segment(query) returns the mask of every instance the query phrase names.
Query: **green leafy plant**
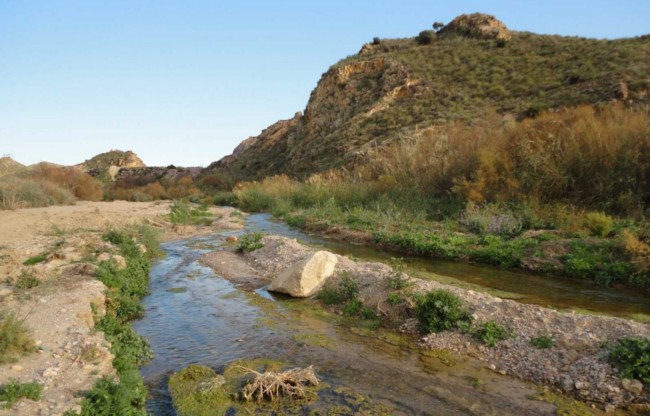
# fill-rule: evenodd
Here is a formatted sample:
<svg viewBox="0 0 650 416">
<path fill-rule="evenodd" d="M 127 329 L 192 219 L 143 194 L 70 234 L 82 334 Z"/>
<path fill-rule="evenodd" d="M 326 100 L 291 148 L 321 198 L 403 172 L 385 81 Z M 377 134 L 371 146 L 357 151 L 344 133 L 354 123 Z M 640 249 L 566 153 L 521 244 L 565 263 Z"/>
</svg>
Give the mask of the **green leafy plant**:
<svg viewBox="0 0 650 416">
<path fill-rule="evenodd" d="M 265 246 L 261 241 L 263 234 L 258 232 L 254 232 L 256 233 L 251 233 L 242 235 L 239 239 L 236 251 L 240 253 L 254 251 Z"/>
<path fill-rule="evenodd" d="M 28 383 L 21 383 L 14 379 L 9 379 L 9 382 L 0 386 L 0 402 L 6 402 L 4 408 L 11 408 L 15 402 L 22 398 L 26 398 L 35 401 L 41 399 L 42 390 L 42 386 L 36 382 Z"/>
<path fill-rule="evenodd" d="M 538 349 L 553 348 L 555 345 L 555 341 L 552 336 L 551 336 L 547 334 L 542 334 L 535 337 L 530 340 L 531 345 Z"/>
<path fill-rule="evenodd" d="M 363 303 L 358 299 L 354 299 L 347 302 L 343 309 L 343 314 L 349 316 L 354 316 L 360 313 L 363 307 Z"/>
<path fill-rule="evenodd" d="M 531 345 L 539 349 L 546 349 L 551 348 L 555 346 L 555 342 L 554 340 L 550 335 L 546 334 L 542 334 L 531 339 Z"/>
<path fill-rule="evenodd" d="M 398 305 L 405 301 L 402 295 L 398 293 L 394 292 L 391 292 L 387 297 L 385 301 L 391 305 Z"/>
<path fill-rule="evenodd" d="M 327 305 L 341 304 L 341 303 L 354 300 L 357 298 L 360 289 L 357 281 L 345 271 L 341 276 L 341 278 L 336 286 L 326 286 L 318 293 L 317 298 Z"/>
<path fill-rule="evenodd" d="M 509 338 L 510 337 L 510 333 L 506 328 L 492 320 L 488 320 L 480 325 L 473 331 L 473 335 L 482 342 L 489 347 L 493 347 L 499 342 Z"/>
<path fill-rule="evenodd" d="M 450 330 L 460 328 L 465 329 L 471 324 L 472 318 L 470 314 L 463 305 L 459 297 L 449 291 L 440 289 L 431 291 L 425 294 L 418 296 L 416 300 L 415 314 L 419 321 L 422 330 L 436 333 L 446 330 Z"/>
<path fill-rule="evenodd" d="M 0 310 L 0 364 L 15 362 L 19 356 L 36 351 L 36 346 L 29 330 L 25 324 L 23 319 L 19 319 L 12 311 Z"/>
<path fill-rule="evenodd" d="M 647 385 L 650 385 L 650 339 L 646 338 L 621 338 L 614 343 L 607 346 L 609 353 L 609 361 L 618 368 L 622 378 L 632 378 L 637 379 Z"/>
</svg>

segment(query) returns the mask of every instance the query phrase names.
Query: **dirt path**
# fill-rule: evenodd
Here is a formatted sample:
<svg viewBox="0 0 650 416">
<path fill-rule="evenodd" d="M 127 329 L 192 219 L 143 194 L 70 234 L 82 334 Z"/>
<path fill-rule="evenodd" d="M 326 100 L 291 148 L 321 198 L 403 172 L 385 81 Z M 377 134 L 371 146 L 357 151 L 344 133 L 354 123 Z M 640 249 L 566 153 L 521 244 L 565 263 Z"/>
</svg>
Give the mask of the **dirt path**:
<svg viewBox="0 0 650 416">
<path fill-rule="evenodd" d="M 95 261 L 109 247 L 100 237 L 106 229 L 146 223 L 162 231 L 163 239 L 167 240 L 211 233 L 218 229 L 242 227 L 241 217 L 233 214 L 232 208 L 210 208 L 217 219 L 210 227 L 175 225 L 168 222 L 165 215 L 169 213 L 169 201 L 140 203 L 118 201 L 113 202 L 80 202 L 72 206 L 58 206 L 10 211 L 0 211 L 0 310 L 11 311 L 24 320 L 39 348 L 37 352 L 22 357 L 17 362 L 0 365 L 0 386 L 13 378 L 21 382 L 39 382 L 43 387 L 43 395 L 40 401 L 20 400 L 9 410 L 0 405 L 0 415 L 61 415 L 68 410 L 79 410 L 78 392 L 90 389 L 98 378 L 114 374 L 110 346 L 101 332 L 94 333 L 91 304 L 95 304 L 96 312 L 103 314 L 105 299 L 105 286 L 94 278 Z M 17 289 L 16 284 L 22 276 L 37 281 L 38 285 L 32 288 Z M 26 259 L 45 253 L 46 261 L 30 266 L 22 265 Z"/>
</svg>

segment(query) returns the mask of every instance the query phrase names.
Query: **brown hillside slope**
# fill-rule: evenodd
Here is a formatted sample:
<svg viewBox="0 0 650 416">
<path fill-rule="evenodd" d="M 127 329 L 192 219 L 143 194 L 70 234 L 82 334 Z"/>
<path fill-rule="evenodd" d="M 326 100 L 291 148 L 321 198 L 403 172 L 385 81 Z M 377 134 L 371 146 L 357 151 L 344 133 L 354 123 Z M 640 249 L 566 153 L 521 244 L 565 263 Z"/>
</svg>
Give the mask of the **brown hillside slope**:
<svg viewBox="0 0 650 416">
<path fill-rule="evenodd" d="M 364 45 L 363 52 L 340 61 L 325 73 L 312 93 L 304 113 L 297 113 L 292 119 L 280 121 L 267 128 L 258 136 L 247 139 L 232 154 L 209 166 L 204 174 L 221 174 L 240 179 L 254 179 L 281 173 L 302 177 L 314 172 L 367 160 L 374 148 L 415 134 L 421 129 L 455 120 L 472 121 L 494 111 L 511 118 L 533 116 L 543 109 L 587 103 L 596 104 L 619 100 L 636 105 L 644 105 L 650 101 L 650 36 L 613 40 L 601 40 L 510 32 L 493 18 L 471 15 L 467 18 L 457 18 L 440 32 L 449 34 L 454 28 L 456 36 L 438 36 L 431 44 L 421 45 L 413 38 L 381 41 L 377 44 Z M 474 21 L 497 29 L 504 35 L 493 39 L 476 38 L 466 25 Z"/>
</svg>

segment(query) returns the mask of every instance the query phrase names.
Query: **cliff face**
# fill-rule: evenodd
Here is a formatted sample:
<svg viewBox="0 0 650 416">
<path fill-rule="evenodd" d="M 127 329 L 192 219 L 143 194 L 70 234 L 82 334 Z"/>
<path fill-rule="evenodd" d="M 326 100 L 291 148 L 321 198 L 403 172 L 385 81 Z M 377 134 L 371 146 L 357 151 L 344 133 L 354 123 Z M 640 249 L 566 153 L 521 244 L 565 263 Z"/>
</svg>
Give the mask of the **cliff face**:
<svg viewBox="0 0 650 416">
<path fill-rule="evenodd" d="M 586 103 L 593 104 L 619 100 L 636 106 L 650 103 L 650 36 L 629 39 L 603 40 L 530 34 L 526 32 L 510 32 L 504 24 L 492 16 L 473 14 L 460 16 L 444 27 L 430 44 L 420 45 L 414 38 L 378 41 L 363 46 L 359 54 L 347 58 L 333 66 L 324 74 L 311 94 L 304 113 L 296 113 L 293 118 L 276 122 L 256 136 L 244 140 L 233 153 L 210 165 L 202 175 L 222 174 L 239 179 L 256 179 L 282 173 L 301 178 L 330 168 L 353 165 L 370 157 L 376 147 L 408 137 L 424 129 L 456 120 L 468 122 L 495 112 L 511 119 L 532 116 L 545 109 Z"/>
<path fill-rule="evenodd" d="M 396 102 L 410 97 L 417 88 L 417 82 L 410 79 L 406 67 L 392 60 L 381 57 L 333 67 L 325 73 L 312 93 L 304 113 L 298 112 L 291 119 L 279 121 L 262 131 L 260 135 L 246 139 L 231 154 L 210 165 L 207 171 L 228 171 L 239 177 L 259 177 L 286 172 L 301 175 L 340 164 L 353 158 L 357 143 L 350 133 L 353 127 L 379 111 L 385 110 Z"/>
</svg>

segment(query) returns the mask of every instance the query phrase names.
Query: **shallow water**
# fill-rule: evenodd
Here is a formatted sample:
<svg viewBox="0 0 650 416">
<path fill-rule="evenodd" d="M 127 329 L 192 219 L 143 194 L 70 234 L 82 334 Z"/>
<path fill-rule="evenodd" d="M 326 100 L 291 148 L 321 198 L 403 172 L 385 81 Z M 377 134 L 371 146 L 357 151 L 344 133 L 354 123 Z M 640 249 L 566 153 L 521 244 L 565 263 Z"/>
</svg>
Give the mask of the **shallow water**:
<svg viewBox="0 0 650 416">
<path fill-rule="evenodd" d="M 263 288 L 254 293 L 241 291 L 196 261 L 201 254 L 218 248 L 224 235 L 218 235 L 162 244 L 167 256 L 156 263 L 151 270 L 150 294 L 143 301 L 146 316 L 133 324 L 135 329 L 150 341 L 155 358 L 140 370 L 152 394 L 146 408 L 153 415 L 175 415 L 166 386 L 169 375 L 193 363 L 204 364 L 219 370 L 235 359 L 267 358 L 286 362 L 292 366 L 314 365 L 319 376 L 332 387 L 322 395 L 321 409 L 336 404 L 337 398 L 332 392 L 335 387 L 348 388 L 366 396 L 372 401 L 391 407 L 390 414 L 441 415 L 520 415 L 554 414 L 554 407 L 533 398 L 538 394 L 538 389 L 530 384 L 496 374 L 484 368 L 486 364 L 470 359 L 457 357 L 455 364 L 448 366 L 446 354 L 441 359 L 425 355 L 408 340 L 377 330 L 368 330 L 365 322 L 356 322 L 322 312 L 307 300 L 274 299 Z M 260 231 L 294 237 L 306 243 L 362 258 L 387 260 L 391 255 L 364 248 L 308 236 L 260 214 L 248 217 L 246 231 Z M 413 268 L 437 267 L 437 263 L 408 260 Z M 496 276 L 481 277 L 484 281 L 499 280 L 500 271 L 488 270 Z M 485 274 L 484 269 L 470 268 L 466 275 Z M 509 273 L 507 279 L 515 280 L 529 277 Z M 497 281 L 499 288 L 510 287 Z"/>
<path fill-rule="evenodd" d="M 405 256 L 402 260 L 408 271 L 421 277 L 470 288 L 488 289 L 501 296 L 515 298 L 520 302 L 561 309 L 574 309 L 632 318 L 642 315 L 650 316 L 650 301 L 648 294 L 631 289 L 619 288 L 615 289 L 598 286 L 592 282 L 560 277 L 539 275 L 471 264 Z M 248 219 L 250 228 L 269 234 L 283 235 L 294 238 L 313 246 L 323 248 L 338 254 L 350 256 L 363 260 L 387 262 L 398 255 L 393 253 L 383 252 L 374 248 L 308 235 L 270 218 L 270 214 L 253 214 Z"/>
</svg>

